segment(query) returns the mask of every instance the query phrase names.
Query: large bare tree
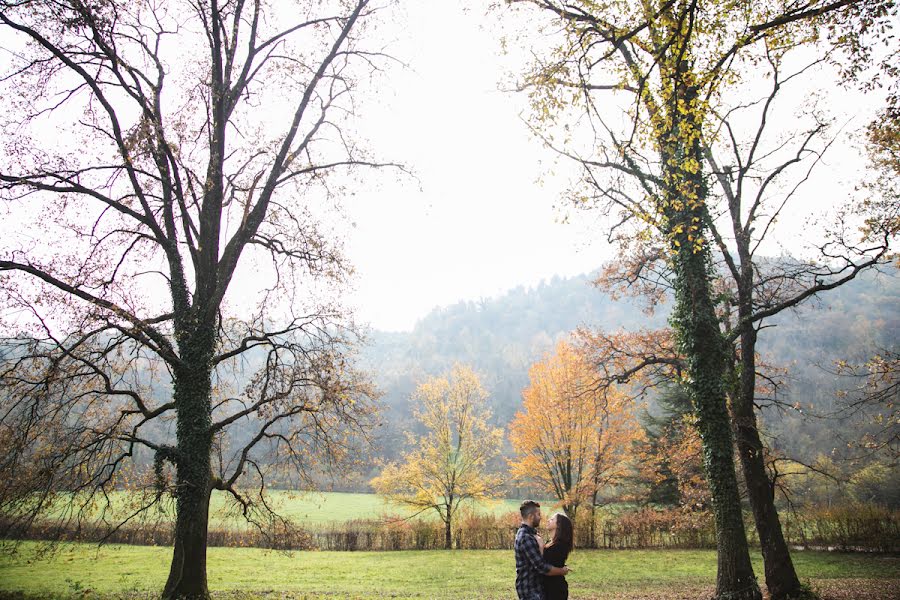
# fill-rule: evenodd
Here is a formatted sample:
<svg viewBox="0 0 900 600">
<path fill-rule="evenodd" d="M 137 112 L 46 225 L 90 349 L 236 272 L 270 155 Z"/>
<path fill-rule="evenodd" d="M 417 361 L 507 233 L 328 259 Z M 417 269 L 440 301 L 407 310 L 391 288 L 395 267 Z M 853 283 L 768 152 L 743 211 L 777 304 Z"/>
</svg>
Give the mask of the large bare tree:
<svg viewBox="0 0 900 600">
<path fill-rule="evenodd" d="M 357 335 L 337 298 L 351 272 L 329 220 L 349 177 L 361 168 L 380 167 L 354 141 L 355 96 L 387 59 L 380 48 L 363 46 L 365 30 L 382 7 L 368 0 L 185 2 L 60 1 L 25 0 L 0 3 L 5 60 L 0 193 L 11 221 L 0 258 L 4 346 L 1 436 L 9 452 L 2 462 L 2 510 L 21 526 L 64 499 L 73 517 L 90 516 L 86 508 L 115 488 L 142 483 L 157 489 L 133 508 L 136 515 L 172 494 L 176 509 L 174 551 L 165 598 L 207 598 L 206 555 L 209 503 L 213 489 L 229 493 L 241 513 L 261 527 L 277 523 L 265 498 L 268 480 L 312 483 L 318 467 L 345 458 L 371 408 L 371 388 L 347 361 Z"/>
</svg>

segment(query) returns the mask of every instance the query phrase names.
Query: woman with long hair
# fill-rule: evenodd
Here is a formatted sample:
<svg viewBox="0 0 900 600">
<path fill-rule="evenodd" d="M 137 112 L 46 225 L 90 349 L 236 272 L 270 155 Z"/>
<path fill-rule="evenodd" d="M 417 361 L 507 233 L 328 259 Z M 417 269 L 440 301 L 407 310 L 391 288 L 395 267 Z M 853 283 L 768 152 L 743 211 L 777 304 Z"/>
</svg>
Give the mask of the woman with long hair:
<svg viewBox="0 0 900 600">
<path fill-rule="evenodd" d="M 548 520 L 547 527 L 552 540 L 543 547 L 543 559 L 552 566 L 563 567 L 574 545 L 572 521 L 563 513 L 556 513 Z M 543 577 L 544 596 L 545 600 L 568 600 L 568 585 L 564 576 L 548 577 Z"/>
</svg>

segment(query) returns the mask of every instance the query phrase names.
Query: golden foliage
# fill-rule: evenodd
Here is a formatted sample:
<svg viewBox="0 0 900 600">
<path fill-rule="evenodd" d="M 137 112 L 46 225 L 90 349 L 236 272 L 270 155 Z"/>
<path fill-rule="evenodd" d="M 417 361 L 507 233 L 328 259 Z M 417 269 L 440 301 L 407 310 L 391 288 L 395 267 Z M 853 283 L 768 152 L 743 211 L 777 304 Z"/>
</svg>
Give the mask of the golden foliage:
<svg viewBox="0 0 900 600">
<path fill-rule="evenodd" d="M 407 432 L 409 450 L 400 462 L 386 465 L 382 473 L 370 482 L 376 492 L 390 500 L 414 509 L 417 513 L 434 509 L 448 527 L 463 500 L 480 500 L 494 498 L 502 481 L 501 476 L 487 472 L 489 463 L 499 455 L 504 432 L 490 424 L 491 414 L 486 405 L 488 396 L 477 375 L 469 366 L 456 365 L 448 376 L 430 378 L 418 386 L 412 398 L 415 403 L 414 416 L 425 432 L 422 436 Z"/>
</svg>

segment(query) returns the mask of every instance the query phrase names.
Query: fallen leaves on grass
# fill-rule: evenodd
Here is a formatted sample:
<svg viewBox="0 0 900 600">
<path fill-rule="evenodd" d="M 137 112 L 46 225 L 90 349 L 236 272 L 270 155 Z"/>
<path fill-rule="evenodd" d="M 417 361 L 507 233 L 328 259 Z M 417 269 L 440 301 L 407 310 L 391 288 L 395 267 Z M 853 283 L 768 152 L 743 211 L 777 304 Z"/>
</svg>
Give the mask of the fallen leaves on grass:
<svg viewBox="0 0 900 600">
<path fill-rule="evenodd" d="M 866 579 L 824 579 L 813 581 L 813 589 L 819 593 L 823 600 L 900 600 L 900 579 L 884 579 L 880 580 Z"/>
<path fill-rule="evenodd" d="M 812 580 L 811 585 L 823 600 L 900 600 L 900 578 L 890 579 L 826 579 Z M 608 590 L 604 592 L 586 591 L 575 589 L 570 593 L 571 600 L 710 600 L 714 594 L 714 586 L 678 585 L 650 589 L 642 586 L 634 590 Z M 442 596 L 433 598 L 427 594 L 395 594 L 374 592 L 368 595 L 339 594 L 320 594 L 267 590 L 268 591 L 212 592 L 212 600 L 367 600 L 393 598 L 400 600 L 471 600 L 453 596 Z M 97 595 L 84 591 L 66 597 L 72 600 L 155 600 L 159 593 L 143 592 L 128 592 L 110 595 Z M 49 597 L 0 590 L 0 600 L 48 600 Z M 495 593 L 492 589 L 479 594 L 479 600 L 510 600 L 507 596 Z"/>
</svg>

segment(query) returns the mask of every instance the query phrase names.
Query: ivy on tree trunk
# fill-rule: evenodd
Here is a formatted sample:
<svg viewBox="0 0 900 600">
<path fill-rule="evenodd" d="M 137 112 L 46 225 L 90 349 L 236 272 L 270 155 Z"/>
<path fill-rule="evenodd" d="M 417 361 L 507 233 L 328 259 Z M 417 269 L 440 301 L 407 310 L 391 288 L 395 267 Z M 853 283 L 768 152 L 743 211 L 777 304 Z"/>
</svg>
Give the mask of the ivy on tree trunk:
<svg viewBox="0 0 900 600">
<path fill-rule="evenodd" d="M 689 62 L 683 59 L 675 67 L 674 85 L 669 97 L 657 118 L 661 156 L 664 167 L 662 209 L 664 233 L 670 242 L 675 302 L 671 323 L 675 331 L 679 353 L 687 361 L 687 387 L 692 397 L 703 448 L 704 466 L 710 490 L 717 534 L 718 563 L 716 592 L 718 600 L 762 600 L 750 559 L 733 459 L 733 441 L 730 417 L 727 406 L 726 382 L 728 353 L 715 310 L 711 284 L 710 248 L 704 237 L 707 221 L 707 189 L 700 166 L 703 160 L 700 142 L 702 123 L 696 108 L 697 90 L 692 83 Z"/>
</svg>

